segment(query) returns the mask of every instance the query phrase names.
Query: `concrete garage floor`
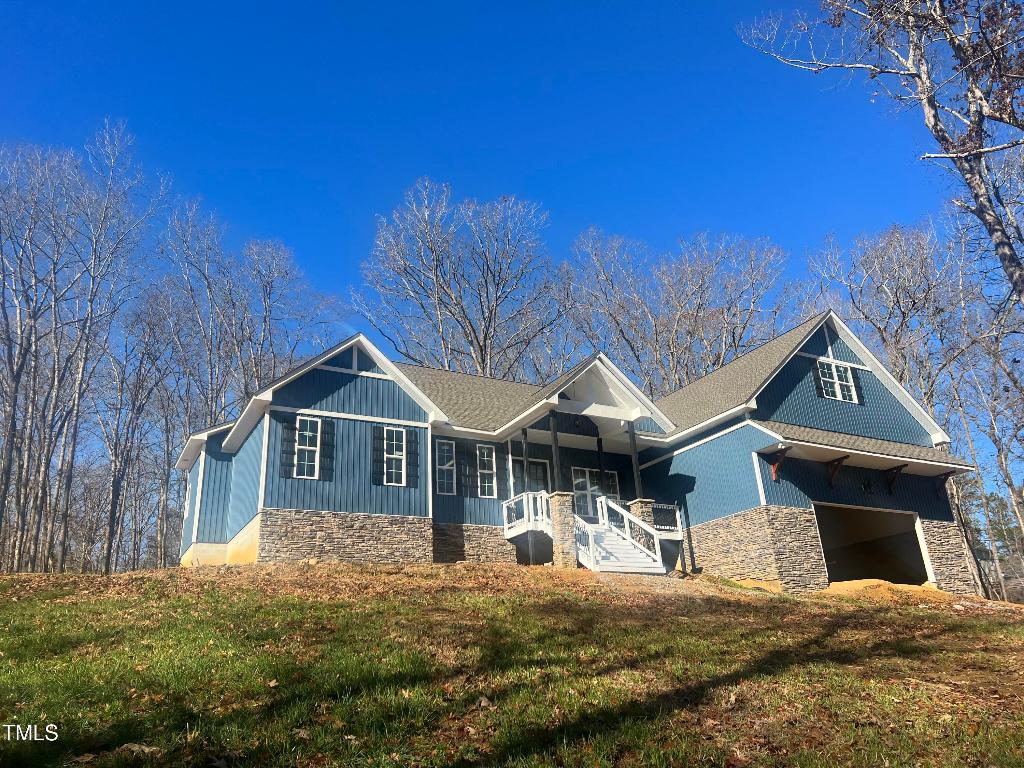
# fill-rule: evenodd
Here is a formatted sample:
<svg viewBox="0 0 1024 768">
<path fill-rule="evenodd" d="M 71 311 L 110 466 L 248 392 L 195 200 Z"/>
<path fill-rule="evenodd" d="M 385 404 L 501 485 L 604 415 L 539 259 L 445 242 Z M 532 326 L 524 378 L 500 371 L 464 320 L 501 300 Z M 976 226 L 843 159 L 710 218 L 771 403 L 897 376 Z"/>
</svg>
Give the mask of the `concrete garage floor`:
<svg viewBox="0 0 1024 768">
<path fill-rule="evenodd" d="M 821 542 L 825 557 L 829 581 L 834 582 L 864 579 L 880 579 L 899 584 L 924 584 L 927 580 L 927 574 L 915 527 L 914 514 L 868 509 L 854 509 L 822 505 L 815 508 Z"/>
</svg>

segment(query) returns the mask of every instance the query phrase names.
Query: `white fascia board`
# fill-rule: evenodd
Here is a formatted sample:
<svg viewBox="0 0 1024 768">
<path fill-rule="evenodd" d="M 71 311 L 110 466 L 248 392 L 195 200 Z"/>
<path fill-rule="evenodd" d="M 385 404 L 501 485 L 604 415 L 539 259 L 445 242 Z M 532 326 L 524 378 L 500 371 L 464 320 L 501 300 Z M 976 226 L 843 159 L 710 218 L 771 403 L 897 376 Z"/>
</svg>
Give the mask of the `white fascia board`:
<svg viewBox="0 0 1024 768">
<path fill-rule="evenodd" d="M 222 447 L 225 452 L 233 453 L 239 449 L 245 438 L 262 417 L 269 406 L 274 391 L 305 374 L 346 349 L 358 343 L 362 351 L 368 354 L 380 368 L 414 399 L 414 400 L 428 415 L 427 421 L 447 420 L 447 416 L 404 374 L 376 348 L 370 340 L 361 333 L 358 333 L 312 358 L 288 375 L 262 390 L 252 397 L 245 407 L 226 438 Z"/>
<path fill-rule="evenodd" d="M 598 359 L 615 380 L 622 386 L 648 411 L 651 418 L 663 429 L 667 431 L 675 428 L 674 424 L 666 415 L 661 412 L 650 398 L 641 390 L 602 352 L 598 354 Z"/>
<path fill-rule="evenodd" d="M 880 380 L 929 432 L 934 444 L 951 442 L 951 438 L 904 387 L 893 376 L 837 315 L 829 313 L 839 336 L 858 353 Z"/>
<path fill-rule="evenodd" d="M 375 363 L 401 386 L 427 414 L 427 422 L 442 421 L 448 421 L 447 415 L 424 393 L 367 338 L 360 332 L 356 338 L 362 346 L 362 350 L 368 353 Z"/>
<path fill-rule="evenodd" d="M 231 428 L 234 422 L 225 424 L 195 433 L 189 436 L 181 453 L 178 457 L 174 465 L 176 469 L 185 470 L 190 470 L 196 459 L 200 454 L 208 436 L 227 429 Z"/>
</svg>

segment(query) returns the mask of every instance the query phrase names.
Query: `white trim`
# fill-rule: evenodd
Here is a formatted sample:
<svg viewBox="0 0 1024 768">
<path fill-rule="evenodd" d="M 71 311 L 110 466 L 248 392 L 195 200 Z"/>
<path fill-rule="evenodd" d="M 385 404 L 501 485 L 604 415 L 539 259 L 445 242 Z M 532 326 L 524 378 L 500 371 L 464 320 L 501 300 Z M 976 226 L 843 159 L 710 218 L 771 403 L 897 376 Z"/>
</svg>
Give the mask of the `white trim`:
<svg viewBox="0 0 1024 768">
<path fill-rule="evenodd" d="M 754 450 L 751 455 L 758 492 L 761 505 L 763 506 L 767 505 L 766 495 L 758 459 L 759 459 L 759 454 Z"/>
<path fill-rule="evenodd" d="M 923 525 L 920 515 L 915 513 L 915 532 L 917 537 L 925 567 L 928 581 L 937 585 L 937 580 L 926 541 L 924 534 Z"/>
<path fill-rule="evenodd" d="M 407 478 L 407 442 L 406 429 L 394 426 L 384 426 L 384 470 L 383 485 L 393 487 L 405 487 Z M 388 459 L 396 459 L 401 458 L 401 482 L 388 482 Z M 401 453 L 388 454 L 388 431 L 401 434 Z"/>
<path fill-rule="evenodd" d="M 198 457 L 206 441 L 207 437 L 218 432 L 231 428 L 235 422 L 232 421 L 227 423 L 206 429 L 192 434 L 187 438 L 184 446 L 175 463 L 175 468 L 190 471 L 195 461 Z"/>
<path fill-rule="evenodd" d="M 857 389 L 852 373 L 852 368 L 844 363 L 824 358 L 817 358 L 815 362 L 814 371 L 818 378 L 822 396 L 827 399 L 854 404 L 859 404 Z M 843 384 L 849 388 L 852 399 L 846 399 L 843 395 Z M 825 377 L 822 367 L 823 363 L 831 369 L 829 377 Z M 847 381 L 842 381 L 840 377 L 840 369 L 845 369 Z M 831 385 L 835 395 L 829 393 L 827 385 Z"/>
<path fill-rule="evenodd" d="M 293 467 L 292 478 L 302 480 L 319 480 L 320 451 L 322 430 L 322 421 L 321 417 L 299 414 L 296 419 L 296 437 L 295 452 L 293 458 Z M 313 476 L 305 475 L 302 476 L 298 475 L 299 458 L 299 450 L 311 450 L 310 446 L 299 446 L 298 437 L 300 432 L 299 423 L 302 419 L 310 423 L 315 422 L 317 426 L 316 433 L 316 445 L 312 449 L 314 453 L 314 472 Z"/>
<path fill-rule="evenodd" d="M 796 356 L 809 358 L 817 360 L 822 360 L 836 364 L 867 371 L 873 371 L 870 367 L 865 365 L 846 361 L 823 355 L 817 355 L 801 351 L 797 351 Z"/>
<path fill-rule="evenodd" d="M 749 420 L 745 420 L 737 424 L 715 433 L 693 443 L 689 444 L 657 458 L 640 465 L 640 469 L 642 470 L 699 446 L 744 427 L 748 426 L 756 429 L 764 433 L 777 440 L 782 441 L 782 437 L 769 430 L 761 425 Z"/>
<path fill-rule="evenodd" d="M 207 453 L 204 449 L 200 455 L 200 465 L 197 482 L 195 515 L 193 522 L 192 543 L 193 546 L 197 541 L 200 515 L 201 511 L 203 483 L 205 474 L 205 468 Z"/>
<path fill-rule="evenodd" d="M 269 440 L 270 418 L 269 412 L 265 412 L 263 422 L 263 441 L 260 473 L 257 515 L 261 512 L 264 504 L 266 483 L 266 473 L 268 461 L 269 449 Z"/>
<path fill-rule="evenodd" d="M 181 547 L 184 542 L 184 534 L 185 530 L 184 526 L 184 522 L 190 509 L 191 497 L 194 491 L 191 487 L 191 484 L 186 477 L 186 496 L 184 502 L 183 522 L 179 539 L 179 552 L 181 552 Z M 179 555 L 179 561 L 181 556 Z"/>
<path fill-rule="evenodd" d="M 431 427 L 429 423 L 355 414 L 324 411 L 313 409 L 297 408 L 274 405 L 268 410 L 304 415 L 349 420 L 370 422 L 374 423 L 401 426 L 426 428 Z"/>
<path fill-rule="evenodd" d="M 457 496 L 457 475 L 456 444 L 454 440 L 446 438 L 437 438 L 437 443 L 442 443 L 450 444 L 452 448 L 452 461 L 451 465 L 442 467 L 439 463 L 434 467 L 434 490 L 438 495 L 449 496 Z M 441 492 L 438 480 L 438 472 L 442 469 L 451 470 L 452 476 L 452 493 Z"/>
<path fill-rule="evenodd" d="M 363 371 L 356 369 L 349 369 L 341 367 L 321 364 L 315 367 L 318 370 L 323 370 L 352 375 L 391 381 L 393 380 L 389 375 L 368 371 Z"/>
<path fill-rule="evenodd" d="M 479 498 L 492 498 L 496 499 L 498 496 L 496 454 L 496 446 L 492 444 L 480 443 L 476 443 L 477 467 L 477 494 Z M 491 470 L 486 470 L 481 467 L 481 449 L 489 449 L 491 452 Z M 493 494 L 484 494 L 482 491 L 483 485 L 481 481 L 484 474 L 490 474 L 493 488 Z"/>
</svg>

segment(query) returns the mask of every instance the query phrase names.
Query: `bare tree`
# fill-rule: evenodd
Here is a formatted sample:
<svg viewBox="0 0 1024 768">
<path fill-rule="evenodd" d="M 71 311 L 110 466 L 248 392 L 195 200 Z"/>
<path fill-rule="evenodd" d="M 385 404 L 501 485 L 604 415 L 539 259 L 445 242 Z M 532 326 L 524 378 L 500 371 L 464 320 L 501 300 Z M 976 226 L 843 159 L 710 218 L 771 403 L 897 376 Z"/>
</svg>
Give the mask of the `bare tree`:
<svg viewBox="0 0 1024 768">
<path fill-rule="evenodd" d="M 423 179 L 407 192 L 403 203 L 388 219 L 380 218 L 372 256 L 362 265 L 366 288 L 353 293 L 354 308 L 404 357 L 416 363 L 488 376 L 521 379 L 530 378 L 530 354 L 537 344 L 553 333 L 560 320 L 556 277 L 551 263 L 544 253 L 541 232 L 548 219 L 538 205 L 507 197 L 484 203 L 469 200 L 453 204 L 449 187 Z"/>
<path fill-rule="evenodd" d="M 576 327 L 593 348 L 606 349 L 653 397 L 670 392 L 721 366 L 733 358 L 775 336 L 781 313 L 772 291 L 784 258 L 780 249 L 763 240 L 700 237 L 681 243 L 677 254 L 652 255 L 644 245 L 592 229 L 584 233 L 575 243 L 578 271 L 572 290 L 572 316 Z"/>
<path fill-rule="evenodd" d="M 1024 303 L 1024 272 L 1019 249 L 1024 240 L 1016 212 L 990 162 L 998 154 L 1024 145 L 1024 118 L 1020 111 L 1021 90 L 1024 85 L 1024 14 L 1019 3 L 995 0 L 823 0 L 818 16 L 799 14 L 788 24 L 777 16 L 766 18 L 740 33 L 751 46 L 788 65 L 815 73 L 837 70 L 849 73 L 863 73 L 874 86 L 901 105 L 916 105 L 938 149 L 922 158 L 946 163 L 962 182 L 968 196 L 956 204 L 975 217 L 984 229 L 1013 294 Z"/>
</svg>

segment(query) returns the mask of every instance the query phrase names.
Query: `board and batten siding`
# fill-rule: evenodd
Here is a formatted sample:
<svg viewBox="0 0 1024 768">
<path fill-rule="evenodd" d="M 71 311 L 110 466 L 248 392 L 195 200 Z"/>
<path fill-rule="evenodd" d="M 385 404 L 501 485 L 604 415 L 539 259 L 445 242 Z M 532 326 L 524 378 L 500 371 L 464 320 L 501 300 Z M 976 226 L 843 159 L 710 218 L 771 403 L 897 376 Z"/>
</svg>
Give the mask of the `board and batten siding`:
<svg viewBox="0 0 1024 768">
<path fill-rule="evenodd" d="M 198 482 L 202 460 L 201 455 L 196 458 L 189 470 L 187 478 L 187 500 L 188 506 L 186 510 L 182 525 L 182 537 L 179 556 L 183 556 L 186 550 L 191 546 L 197 503 Z"/>
<path fill-rule="evenodd" d="M 757 397 L 757 408 L 753 415 L 755 419 L 776 421 L 831 431 L 929 447 L 933 445 L 929 432 L 881 382 L 872 372 L 857 368 L 851 369 L 857 392 L 858 404 L 826 398 L 819 393 L 815 359 L 797 355 L 788 362 Z"/>
<path fill-rule="evenodd" d="M 272 404 L 276 406 L 382 418 L 421 422 L 426 420 L 427 414 L 396 382 L 386 379 L 315 368 L 277 390 L 273 394 Z"/>
<path fill-rule="evenodd" d="M 762 431 L 752 426 L 742 426 L 649 466 L 641 471 L 645 494 L 662 503 L 677 504 L 689 515 L 689 523 L 693 525 L 727 516 L 760 505 L 760 498 L 751 454 L 771 442 L 771 438 Z"/>
<path fill-rule="evenodd" d="M 510 497 L 508 471 L 507 443 L 501 442 L 481 441 L 435 436 L 431 453 L 435 464 L 429 476 L 433 498 L 433 518 L 436 523 L 485 525 L 502 526 L 502 502 Z M 450 440 L 455 443 L 456 465 L 456 496 L 437 494 L 436 479 L 436 440 Z M 477 489 L 477 445 L 492 446 L 495 450 L 495 463 L 497 487 L 497 498 L 480 498 Z"/>
<path fill-rule="evenodd" d="M 225 532 L 226 540 L 230 540 L 249 522 L 259 513 L 259 486 L 263 448 L 264 423 L 262 419 L 246 438 L 232 460 L 232 473 L 231 494 Z"/>
<path fill-rule="evenodd" d="M 282 451 L 283 423 L 296 420 L 296 413 L 270 410 L 268 451 L 264 508 L 270 508 L 427 517 L 430 476 L 427 466 L 427 429 L 422 427 L 400 427 L 416 435 L 418 449 L 416 460 L 415 487 L 373 485 L 373 428 L 391 425 L 369 421 L 347 419 L 341 414 L 335 417 L 319 417 L 324 420 L 329 419 L 334 423 L 334 457 L 332 479 L 300 479 L 282 476 Z M 412 479 L 413 473 L 407 472 L 407 479 Z"/>
<path fill-rule="evenodd" d="M 915 512 L 925 519 L 953 522 L 953 516 L 945 489 L 935 479 L 918 475 L 904 474 L 897 477 L 890 495 L 887 476 L 885 471 L 845 465 L 834 476 L 833 487 L 829 485 L 827 467 L 822 463 L 790 458 L 785 459 L 779 471 L 779 479 L 772 481 L 770 464 L 763 457 L 759 457 L 758 465 L 767 503 L 775 505 L 810 508 L 813 503 L 844 505 Z"/>
<path fill-rule="evenodd" d="M 222 444 L 229 430 L 225 430 L 208 436 L 203 450 L 205 454 L 205 462 L 203 470 L 202 496 L 199 508 L 199 525 L 196 541 L 206 543 L 226 543 L 227 520 L 232 488 L 232 456 L 221 449 Z"/>
</svg>

